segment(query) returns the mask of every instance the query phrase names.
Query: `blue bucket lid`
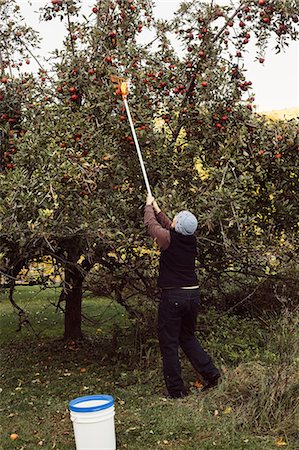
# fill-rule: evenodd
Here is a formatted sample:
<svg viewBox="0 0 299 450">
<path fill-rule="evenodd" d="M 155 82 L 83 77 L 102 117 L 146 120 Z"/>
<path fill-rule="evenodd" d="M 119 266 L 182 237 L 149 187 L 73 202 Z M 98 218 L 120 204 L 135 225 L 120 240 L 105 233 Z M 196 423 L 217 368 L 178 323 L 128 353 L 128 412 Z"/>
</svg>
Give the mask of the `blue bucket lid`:
<svg viewBox="0 0 299 450">
<path fill-rule="evenodd" d="M 114 398 L 110 395 L 93 395 L 89 396 L 85 396 L 74 399 L 69 402 L 69 409 L 74 412 L 84 413 L 87 412 L 94 412 L 104 410 L 109 408 L 114 405 Z M 90 406 L 86 406 L 87 402 L 91 402 Z M 80 406 L 83 402 L 85 405 Z"/>
</svg>

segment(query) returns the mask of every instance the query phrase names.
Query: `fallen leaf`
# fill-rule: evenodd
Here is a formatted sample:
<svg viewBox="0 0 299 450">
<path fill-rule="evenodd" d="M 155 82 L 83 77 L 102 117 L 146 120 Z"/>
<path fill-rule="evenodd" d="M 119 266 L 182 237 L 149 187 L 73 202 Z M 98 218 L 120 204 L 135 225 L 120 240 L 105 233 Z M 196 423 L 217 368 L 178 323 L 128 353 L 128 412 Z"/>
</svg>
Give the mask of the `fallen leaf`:
<svg viewBox="0 0 299 450">
<path fill-rule="evenodd" d="M 81 368 L 80 371 L 80 373 L 84 373 L 88 370 L 85 368 Z"/>
<path fill-rule="evenodd" d="M 194 383 L 194 387 L 198 389 L 202 389 L 203 385 L 203 384 L 200 380 L 196 380 Z"/>
<path fill-rule="evenodd" d="M 233 412 L 233 411 L 232 407 L 229 406 L 225 408 L 224 413 L 225 414 L 229 414 Z"/>
<path fill-rule="evenodd" d="M 278 448 L 279 447 L 287 446 L 287 442 L 283 440 L 285 439 L 282 438 L 280 437 L 276 439 L 275 444 Z"/>
</svg>

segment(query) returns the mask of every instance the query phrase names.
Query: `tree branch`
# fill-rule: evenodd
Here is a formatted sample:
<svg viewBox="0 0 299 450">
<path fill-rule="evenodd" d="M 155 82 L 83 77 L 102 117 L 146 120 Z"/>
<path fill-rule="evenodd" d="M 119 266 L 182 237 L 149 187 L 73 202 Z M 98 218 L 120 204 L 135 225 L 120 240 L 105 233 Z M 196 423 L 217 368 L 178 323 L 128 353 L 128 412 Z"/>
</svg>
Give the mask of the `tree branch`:
<svg viewBox="0 0 299 450">
<path fill-rule="evenodd" d="M 200 70 L 201 64 L 200 59 L 197 63 L 194 73 L 193 73 L 185 94 L 181 102 L 179 109 L 179 114 L 177 122 L 177 126 L 172 138 L 171 142 L 173 145 L 176 141 L 183 126 L 182 111 L 186 104 L 194 89 L 195 83 L 196 78 Z M 243 2 L 241 2 L 238 8 L 234 12 L 231 17 L 228 18 L 225 24 L 212 40 L 212 44 L 216 42 L 227 27 L 229 22 L 239 13 L 243 6 Z M 203 43 L 204 45 L 204 40 Z"/>
</svg>

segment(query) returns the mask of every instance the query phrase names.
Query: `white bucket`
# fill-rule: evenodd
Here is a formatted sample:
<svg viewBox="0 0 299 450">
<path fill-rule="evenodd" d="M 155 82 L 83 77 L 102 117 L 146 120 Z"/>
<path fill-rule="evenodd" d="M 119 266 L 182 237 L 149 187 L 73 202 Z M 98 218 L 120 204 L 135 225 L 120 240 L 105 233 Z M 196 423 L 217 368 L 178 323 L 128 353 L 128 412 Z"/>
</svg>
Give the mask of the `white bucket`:
<svg viewBox="0 0 299 450">
<path fill-rule="evenodd" d="M 91 395 L 77 398 L 69 402 L 70 415 L 73 425 L 77 450 L 116 450 L 116 443 L 114 421 L 114 400 L 112 396 L 108 395 Z"/>
</svg>

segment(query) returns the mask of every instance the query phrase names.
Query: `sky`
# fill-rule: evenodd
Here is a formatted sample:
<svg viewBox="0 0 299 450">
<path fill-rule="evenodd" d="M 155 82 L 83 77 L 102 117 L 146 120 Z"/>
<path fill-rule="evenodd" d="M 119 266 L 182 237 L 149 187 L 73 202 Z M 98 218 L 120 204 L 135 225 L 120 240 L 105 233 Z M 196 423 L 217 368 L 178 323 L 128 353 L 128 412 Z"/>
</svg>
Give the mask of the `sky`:
<svg viewBox="0 0 299 450">
<path fill-rule="evenodd" d="M 254 60 L 255 54 L 252 44 L 245 56 L 244 61 L 247 71 L 247 79 L 252 81 L 256 100 L 256 111 L 265 111 L 276 110 L 295 107 L 299 108 L 299 42 L 291 42 L 286 51 L 279 54 L 274 53 L 275 42 L 274 40 L 270 43 L 264 65 Z M 58 20 L 45 22 L 40 23 L 38 9 L 46 4 L 50 4 L 50 0 L 17 0 L 27 24 L 40 32 L 42 39 L 41 47 L 38 52 L 41 58 L 47 58 L 55 48 L 61 48 L 62 43 L 65 31 L 64 26 Z M 175 11 L 180 4 L 180 0 L 155 0 L 155 16 L 167 20 L 172 18 Z M 89 13 L 96 2 L 88 0 L 84 0 L 84 9 Z M 228 0 L 218 0 L 217 3 L 221 5 L 228 2 Z"/>
</svg>

